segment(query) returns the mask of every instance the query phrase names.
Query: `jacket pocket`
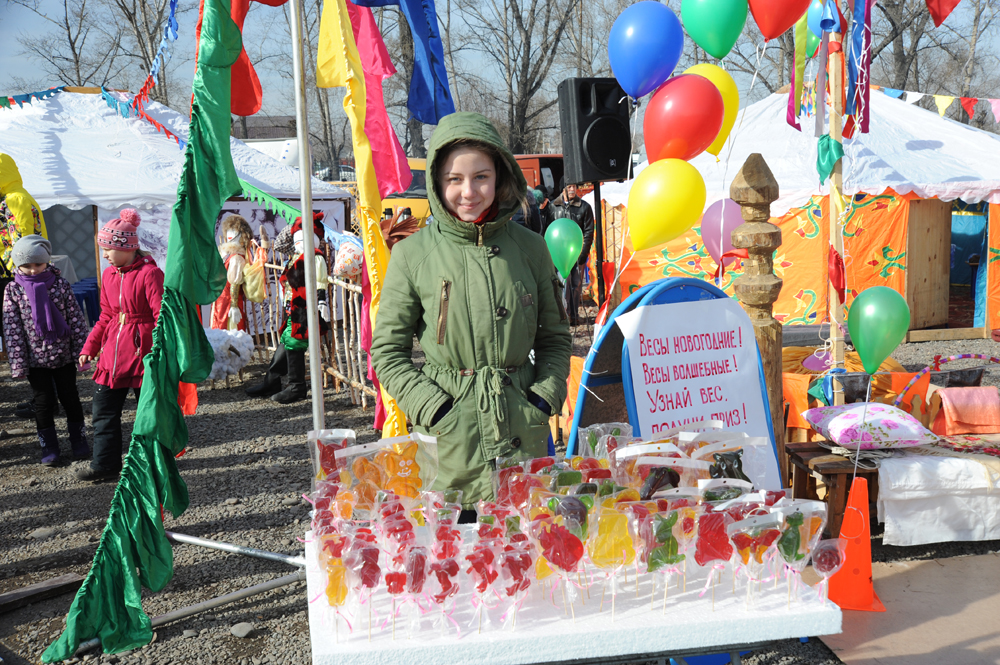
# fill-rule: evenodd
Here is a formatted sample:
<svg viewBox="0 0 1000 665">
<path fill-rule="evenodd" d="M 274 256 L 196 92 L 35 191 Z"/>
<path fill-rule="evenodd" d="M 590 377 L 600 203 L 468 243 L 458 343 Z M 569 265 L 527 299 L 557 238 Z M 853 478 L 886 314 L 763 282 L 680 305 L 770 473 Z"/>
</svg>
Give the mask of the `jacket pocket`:
<svg viewBox="0 0 1000 665">
<path fill-rule="evenodd" d="M 558 278 L 554 278 L 552 281 L 555 300 L 558 306 L 560 317 L 560 321 L 563 322 L 568 321 L 568 315 L 563 300 L 563 286 L 561 282 Z"/>
<path fill-rule="evenodd" d="M 437 322 L 437 342 L 439 345 L 444 344 L 444 340 L 446 332 L 448 312 L 450 299 L 451 281 L 447 280 L 442 280 L 440 297 L 439 312 Z"/>
</svg>

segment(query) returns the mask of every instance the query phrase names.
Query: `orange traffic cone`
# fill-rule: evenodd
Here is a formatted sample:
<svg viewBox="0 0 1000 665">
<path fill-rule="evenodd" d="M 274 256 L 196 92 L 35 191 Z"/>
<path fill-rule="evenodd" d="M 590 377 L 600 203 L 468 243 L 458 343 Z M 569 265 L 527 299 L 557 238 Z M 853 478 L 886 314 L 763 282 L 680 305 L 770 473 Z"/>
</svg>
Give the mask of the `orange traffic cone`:
<svg viewBox="0 0 1000 665">
<path fill-rule="evenodd" d="M 845 562 L 839 571 L 829 579 L 829 599 L 845 610 L 885 612 L 885 607 L 874 592 L 872 580 L 871 537 L 869 518 L 868 487 L 866 479 L 856 477 L 853 482 L 839 537 L 847 541 Z"/>
</svg>

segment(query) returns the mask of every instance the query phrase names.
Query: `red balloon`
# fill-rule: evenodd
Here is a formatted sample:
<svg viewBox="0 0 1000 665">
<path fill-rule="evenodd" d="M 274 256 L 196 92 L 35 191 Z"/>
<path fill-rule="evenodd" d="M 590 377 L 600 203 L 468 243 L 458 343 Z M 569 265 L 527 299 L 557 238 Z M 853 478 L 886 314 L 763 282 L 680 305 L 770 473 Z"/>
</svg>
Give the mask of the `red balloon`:
<svg viewBox="0 0 1000 665">
<path fill-rule="evenodd" d="M 749 8 L 761 32 L 766 40 L 774 39 L 782 34 L 794 25 L 808 9 L 812 0 L 749 0 Z"/>
<path fill-rule="evenodd" d="M 644 139 L 648 161 L 652 163 L 660 159 L 673 158 L 688 160 L 703 152 L 712 144 L 721 129 L 724 117 L 724 103 L 718 88 L 708 79 L 698 75 L 689 74 L 676 76 L 668 80 L 656 90 L 647 106 L 644 119 Z"/>
</svg>

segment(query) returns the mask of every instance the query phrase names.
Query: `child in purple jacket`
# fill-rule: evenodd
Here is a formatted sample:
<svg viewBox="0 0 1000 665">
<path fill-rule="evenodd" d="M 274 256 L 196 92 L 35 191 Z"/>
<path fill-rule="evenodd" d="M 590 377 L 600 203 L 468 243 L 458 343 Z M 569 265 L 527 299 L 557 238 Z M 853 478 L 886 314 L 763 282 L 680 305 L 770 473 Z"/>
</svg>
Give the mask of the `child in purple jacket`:
<svg viewBox="0 0 1000 665">
<path fill-rule="evenodd" d="M 54 466 L 60 463 L 59 445 L 53 416 L 57 397 L 66 414 L 73 458 L 82 459 L 89 457 L 90 451 L 85 432 L 84 416 L 76 385 L 77 359 L 87 337 L 87 329 L 82 311 L 69 284 L 49 262 L 51 258 L 51 243 L 40 235 L 26 235 L 16 242 L 11 252 L 12 263 L 17 266 L 14 281 L 7 284 L 3 304 L 3 329 L 13 378 L 27 378 L 34 392 L 36 426 L 42 451 L 42 464 Z"/>
</svg>

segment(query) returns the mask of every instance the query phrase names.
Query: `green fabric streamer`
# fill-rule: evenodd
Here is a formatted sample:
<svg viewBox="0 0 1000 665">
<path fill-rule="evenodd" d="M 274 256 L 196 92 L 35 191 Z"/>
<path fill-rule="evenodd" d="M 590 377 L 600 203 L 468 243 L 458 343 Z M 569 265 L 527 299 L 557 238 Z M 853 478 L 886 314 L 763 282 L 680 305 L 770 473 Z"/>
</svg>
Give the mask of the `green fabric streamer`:
<svg viewBox="0 0 1000 665">
<path fill-rule="evenodd" d="M 808 32 L 807 14 L 804 14 L 794 26 L 794 64 L 795 68 L 794 81 L 794 110 L 796 119 L 800 115 L 804 73 L 806 61 L 806 51 Z"/>
<path fill-rule="evenodd" d="M 301 216 L 301 212 L 293 207 L 275 198 L 250 184 L 244 180 L 240 179 L 239 182 L 242 188 L 242 196 L 246 199 L 265 206 L 270 210 L 283 217 L 290 224 L 294 223 L 295 219 Z"/>
<path fill-rule="evenodd" d="M 0 95 L 0 108 L 10 108 L 10 103 L 9 99 L 6 95 L 2 95 L 1 97 Z"/>
<path fill-rule="evenodd" d="M 817 170 L 820 177 L 820 184 L 824 183 L 830 177 L 835 165 L 844 155 L 844 149 L 842 144 L 831 137 L 827 134 L 820 136 L 818 141 L 817 160 Z"/>
<path fill-rule="evenodd" d="M 215 360 L 194 306 L 214 302 L 226 283 L 225 271 L 214 241 L 215 221 L 224 201 L 240 191 L 229 147 L 231 67 L 241 52 L 241 37 L 226 0 L 205 0 L 198 68 L 195 75 L 190 136 L 171 220 L 163 299 L 151 350 L 144 360 L 144 375 L 131 443 L 111 505 L 108 519 L 90 570 L 68 613 L 64 632 L 41 656 L 48 663 L 72 657 L 80 642 L 98 637 L 106 654 L 138 648 L 152 640 L 151 622 L 141 607 L 141 586 L 160 592 L 173 575 L 172 548 L 164 533 L 160 507 L 177 517 L 189 506 L 188 490 L 175 465 L 174 457 L 188 442 L 186 423 L 177 403 L 179 381 L 195 383 L 206 379 Z"/>
</svg>

